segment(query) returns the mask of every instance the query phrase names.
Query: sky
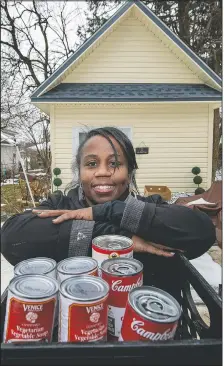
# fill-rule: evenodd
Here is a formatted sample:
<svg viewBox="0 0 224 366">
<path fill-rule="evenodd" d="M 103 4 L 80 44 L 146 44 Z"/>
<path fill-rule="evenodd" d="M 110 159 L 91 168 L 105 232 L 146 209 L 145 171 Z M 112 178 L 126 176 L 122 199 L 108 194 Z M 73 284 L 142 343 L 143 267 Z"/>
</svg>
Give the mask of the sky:
<svg viewBox="0 0 224 366">
<path fill-rule="evenodd" d="M 86 16 L 85 12 L 89 13 L 88 12 L 88 7 L 87 2 L 83 0 L 81 1 L 68 0 L 66 5 L 66 9 L 65 13 L 68 18 L 69 22 L 69 30 L 68 35 L 70 40 L 73 44 L 75 49 L 75 43 L 79 41 L 79 39 L 76 33 L 78 26 L 82 26 L 86 24 Z M 51 1 L 38 1 L 43 7 L 45 2 L 53 14 L 58 14 L 61 8 L 64 1 L 55 1 L 49 0 Z M 43 40 L 42 35 L 35 29 L 35 39 L 41 43 Z M 22 4 L 28 8 L 32 8 L 33 6 L 31 1 L 22 0 Z M 11 5 L 10 9 L 10 13 L 15 16 L 18 16 L 17 8 Z M 3 39 L 7 37 L 7 33 L 3 29 L 2 35 Z M 23 19 L 28 23 L 28 17 L 25 12 Z M 112 15 L 117 9 L 113 9 L 108 15 Z M 49 33 L 50 39 L 54 40 L 54 35 Z M 23 7 L 18 5 L 18 10 L 24 9 Z M 12 5 L 12 0 L 7 3 Z M 25 47 L 25 44 L 22 46 Z"/>
<path fill-rule="evenodd" d="M 69 32 L 68 34 L 69 38 L 74 45 L 78 38 L 76 34 L 78 26 L 86 25 L 86 20 L 85 11 L 87 11 L 87 5 L 86 1 L 68 1 L 66 7 L 65 15 L 68 17 L 69 25 Z M 46 1 L 48 7 L 53 14 L 58 14 L 64 1 Z M 34 36 L 36 41 L 38 41 L 40 44 L 44 41 L 40 32 L 38 32 L 38 27 L 34 30 L 33 28 L 32 36 Z M 10 14 L 14 16 L 18 16 L 17 8 L 21 12 L 24 8 L 18 5 L 18 8 L 12 6 L 8 9 L 10 9 Z M 28 8 L 32 8 L 33 6 L 31 1 L 22 1 L 22 4 Z M 28 14 L 24 13 L 23 18 L 27 25 L 29 21 Z M 7 32 L 3 30 L 2 33 L 2 39 L 7 38 Z M 49 32 L 49 38 L 54 42 L 54 35 Z M 21 47 L 25 49 L 26 45 L 24 43 Z M 41 5 L 44 6 L 45 1 L 41 2 L 40 0 Z M 7 3 L 12 5 L 11 0 Z"/>
<path fill-rule="evenodd" d="M 44 39 L 39 27 L 35 27 L 34 24 L 37 20 L 36 15 L 31 15 L 25 9 L 32 9 L 33 5 L 31 1 L 22 0 L 20 5 L 19 1 L 15 1 L 15 6 L 13 1 L 8 1 L 8 5 L 11 16 L 17 17 L 17 24 L 21 31 L 18 37 L 20 39 L 19 48 L 24 55 L 29 57 L 32 59 L 42 60 L 41 55 L 44 55 L 45 47 Z M 77 32 L 78 26 L 82 26 L 86 24 L 86 12 L 88 12 L 88 6 L 86 1 L 67 1 L 65 9 L 62 8 L 64 1 L 36 1 L 37 6 L 41 7 L 41 13 L 45 14 L 49 12 L 52 16 L 50 19 L 50 24 L 55 30 L 61 34 L 60 29 L 61 23 L 57 21 L 61 11 L 63 9 L 65 18 L 67 23 L 66 32 L 68 37 L 69 47 L 74 50 L 75 50 L 80 42 Z M 57 58 L 58 60 L 57 64 L 53 67 L 56 69 L 65 61 L 65 57 L 61 57 L 60 51 L 64 51 L 61 41 L 59 42 L 55 32 L 48 28 L 48 33 L 49 47 L 52 52 L 50 54 L 52 65 Z M 26 41 L 23 33 L 23 29 L 27 32 L 26 26 L 30 24 L 34 25 L 29 29 L 32 38 L 34 41 L 35 47 L 38 49 L 39 53 L 32 49 L 30 54 L 30 43 Z M 1 36 L 3 41 L 12 42 L 6 30 L 2 30 Z M 37 74 L 40 82 L 44 82 L 44 74 L 36 69 Z M 16 87 L 17 87 L 19 91 L 19 86 L 21 82 L 19 78 L 17 85 L 13 82 L 14 90 L 17 96 Z M 27 75 L 27 68 L 24 68 L 23 75 Z M 113 9 L 108 15 L 112 15 L 117 9 Z M 23 18 L 19 19 L 20 12 L 23 12 Z M 2 18 L 1 24 L 4 24 L 4 18 Z M 2 49 L 4 52 L 4 45 Z M 38 62 L 36 64 L 38 67 Z"/>
<path fill-rule="evenodd" d="M 78 27 L 86 25 L 86 11 L 88 14 L 88 6 L 86 1 L 72 1 L 68 0 L 63 13 L 67 23 L 66 32 L 70 48 L 76 50 L 80 42 L 77 32 Z M 61 35 L 60 25 L 57 20 L 63 5 L 64 1 L 40 1 L 36 4 L 42 8 L 41 12 L 45 14 L 46 10 L 53 16 L 50 19 L 50 23 Z M 32 27 L 30 30 L 32 39 L 34 39 L 35 44 L 40 52 L 44 54 L 45 48 L 44 39 L 39 27 Z M 14 17 L 18 16 L 25 8 L 33 8 L 32 2 L 23 0 L 21 3 L 14 6 L 12 1 L 8 1 L 10 12 Z M 50 29 L 48 29 L 48 38 L 50 44 L 49 48 L 53 51 L 57 50 L 59 59 L 60 51 L 64 50 L 62 47 L 62 43 L 58 41 L 58 38 L 55 33 Z M 22 20 L 18 19 L 18 26 L 24 28 L 28 24 L 33 24 L 36 20 L 36 16 L 30 19 L 30 13 L 24 11 Z M 24 40 L 20 44 L 20 49 L 26 56 L 29 55 L 30 47 L 30 43 Z M 2 39 L 10 42 L 7 31 L 3 30 L 2 33 Z M 40 54 L 36 54 L 34 50 L 31 50 L 30 58 L 41 58 Z M 57 65 L 56 69 L 65 59 L 61 58 Z M 115 7 L 108 15 L 112 15 L 116 11 Z M 22 32 L 19 38 L 23 37 Z M 53 57 L 52 64 L 55 60 Z"/>
</svg>

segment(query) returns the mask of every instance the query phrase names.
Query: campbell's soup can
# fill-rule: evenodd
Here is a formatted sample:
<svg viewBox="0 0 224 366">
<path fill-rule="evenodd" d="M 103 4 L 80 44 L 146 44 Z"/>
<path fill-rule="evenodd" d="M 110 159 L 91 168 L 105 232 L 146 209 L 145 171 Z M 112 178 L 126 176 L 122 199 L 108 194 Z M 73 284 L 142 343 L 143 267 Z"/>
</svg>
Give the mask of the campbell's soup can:
<svg viewBox="0 0 224 366">
<path fill-rule="evenodd" d="M 65 280 L 60 284 L 59 317 L 59 323 L 58 342 L 86 342 L 103 341 L 107 340 L 107 326 L 108 302 L 109 286 L 102 278 L 86 275 L 71 277 Z"/>
<path fill-rule="evenodd" d="M 109 259 L 120 257 L 131 258 L 133 258 L 133 241 L 129 238 L 123 236 L 117 235 L 103 235 L 105 236 L 100 236 L 93 239 L 92 244 L 92 257 L 97 260 L 99 268 L 101 267 L 101 264 L 104 260 Z M 101 271 L 98 272 L 101 274 Z"/>
<path fill-rule="evenodd" d="M 109 284 L 110 288 L 109 296 L 108 301 L 108 339 L 113 340 L 118 340 L 120 334 L 121 326 L 129 293 L 132 289 L 143 285 L 143 264 L 139 261 L 135 259 L 125 258 L 117 258 L 103 261 L 101 265 L 102 274 L 102 278 Z"/>
<path fill-rule="evenodd" d="M 56 278 L 56 265 L 57 265 L 56 261 L 50 258 L 40 257 L 36 257 L 38 258 L 32 258 L 19 262 L 14 268 L 14 274 L 15 276 L 22 275 L 34 274 L 45 275 L 54 278 Z"/>
<path fill-rule="evenodd" d="M 168 293 L 158 288 L 147 286 L 141 286 L 143 287 L 133 289 L 129 294 L 121 330 L 119 341 L 149 341 L 156 342 L 169 340 L 174 338 L 176 330 L 181 313 L 181 308 L 177 301 Z"/>
<path fill-rule="evenodd" d="M 42 275 L 22 275 L 13 278 L 9 283 L 4 330 L 4 343 L 20 342 L 25 341 L 40 341 L 51 342 L 52 338 L 58 291 L 58 282 L 53 278 Z"/>
<path fill-rule="evenodd" d="M 86 275 L 98 276 L 98 264 L 96 260 L 90 257 L 80 256 L 76 256 L 78 257 L 70 257 L 61 261 L 57 264 L 57 278 L 60 284 L 63 280 L 73 276 Z"/>
</svg>

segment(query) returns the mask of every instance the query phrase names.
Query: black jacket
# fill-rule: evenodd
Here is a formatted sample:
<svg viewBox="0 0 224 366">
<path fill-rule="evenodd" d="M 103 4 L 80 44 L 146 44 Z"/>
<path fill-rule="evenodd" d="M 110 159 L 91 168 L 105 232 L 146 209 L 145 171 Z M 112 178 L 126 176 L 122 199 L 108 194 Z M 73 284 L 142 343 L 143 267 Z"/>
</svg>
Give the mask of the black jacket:
<svg viewBox="0 0 224 366">
<path fill-rule="evenodd" d="M 131 237 L 135 234 L 143 239 L 175 248 L 184 249 L 188 258 L 198 257 L 208 250 L 215 243 L 215 229 L 210 218 L 204 213 L 200 211 L 194 211 L 186 207 L 168 204 L 158 195 L 143 197 L 139 196 L 135 198 L 130 195 L 125 201 L 115 201 L 93 206 L 93 221 L 75 220 L 69 220 L 57 225 L 52 223 L 52 218 L 40 218 L 31 212 L 26 212 L 14 215 L 5 222 L 2 228 L 1 239 L 1 251 L 5 258 L 13 265 L 25 259 L 39 256 L 52 258 L 58 261 L 70 256 L 85 255 L 91 255 L 91 244 L 92 238 L 102 235 L 111 234 L 118 234 Z M 70 191 L 67 196 L 60 194 L 54 194 L 40 205 L 39 209 L 76 209 L 87 207 L 85 203 L 78 200 L 78 187 Z"/>
</svg>

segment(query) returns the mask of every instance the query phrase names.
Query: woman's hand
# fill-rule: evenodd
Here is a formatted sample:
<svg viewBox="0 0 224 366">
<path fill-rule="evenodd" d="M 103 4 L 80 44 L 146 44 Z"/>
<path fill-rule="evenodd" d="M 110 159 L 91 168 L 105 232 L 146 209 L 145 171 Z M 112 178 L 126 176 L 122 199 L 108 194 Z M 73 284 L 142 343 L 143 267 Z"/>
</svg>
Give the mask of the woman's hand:
<svg viewBox="0 0 224 366">
<path fill-rule="evenodd" d="M 139 237 L 134 235 L 132 238 L 132 240 L 134 244 L 134 252 L 140 252 L 149 253 L 161 256 L 168 257 L 172 257 L 176 254 L 171 251 L 176 249 L 172 248 L 157 244 L 151 242 L 147 242 L 143 239 Z M 177 249 L 181 252 L 183 251 L 181 250 Z"/>
<path fill-rule="evenodd" d="M 58 224 L 63 222 L 67 220 L 82 220 L 91 221 L 93 220 L 93 216 L 92 209 L 91 207 L 82 209 L 74 210 L 46 210 L 40 211 L 42 210 L 34 209 L 32 212 L 39 216 L 37 217 L 44 218 L 52 217 L 59 216 L 51 221 L 55 224 Z"/>
</svg>

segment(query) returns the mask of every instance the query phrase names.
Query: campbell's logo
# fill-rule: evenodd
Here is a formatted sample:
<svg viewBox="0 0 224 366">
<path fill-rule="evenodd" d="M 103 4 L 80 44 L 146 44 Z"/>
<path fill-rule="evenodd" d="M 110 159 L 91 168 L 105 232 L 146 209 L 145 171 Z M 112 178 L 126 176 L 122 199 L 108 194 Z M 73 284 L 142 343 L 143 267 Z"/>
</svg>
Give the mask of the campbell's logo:
<svg viewBox="0 0 224 366">
<path fill-rule="evenodd" d="M 99 311 L 103 310 L 103 303 L 93 306 L 89 307 L 86 307 L 86 309 L 88 314 L 95 312 L 99 312 Z"/>
<path fill-rule="evenodd" d="M 108 258 L 113 259 L 120 257 L 119 253 L 113 252 L 109 254 Z"/>
<path fill-rule="evenodd" d="M 134 318 L 131 324 L 131 329 L 135 332 L 142 337 L 143 337 L 152 341 L 159 341 L 173 339 L 174 335 L 175 335 L 176 327 L 175 327 L 172 329 L 168 329 L 163 333 L 156 332 L 151 332 L 144 329 L 144 327 L 145 323 L 142 321 L 136 320 Z"/>
<path fill-rule="evenodd" d="M 112 281 L 112 285 L 111 287 L 112 291 L 123 292 L 129 292 L 133 289 L 142 285 L 143 282 L 142 277 L 139 277 L 136 283 L 131 284 L 127 285 L 123 285 L 122 282 L 122 280 Z"/>
<path fill-rule="evenodd" d="M 41 311 L 43 310 L 43 306 L 42 304 L 38 305 L 33 305 L 23 304 L 24 311 L 28 311 L 30 312 L 37 311 Z"/>
</svg>

